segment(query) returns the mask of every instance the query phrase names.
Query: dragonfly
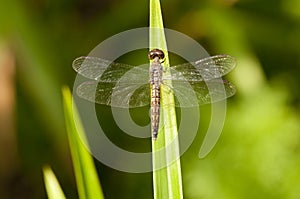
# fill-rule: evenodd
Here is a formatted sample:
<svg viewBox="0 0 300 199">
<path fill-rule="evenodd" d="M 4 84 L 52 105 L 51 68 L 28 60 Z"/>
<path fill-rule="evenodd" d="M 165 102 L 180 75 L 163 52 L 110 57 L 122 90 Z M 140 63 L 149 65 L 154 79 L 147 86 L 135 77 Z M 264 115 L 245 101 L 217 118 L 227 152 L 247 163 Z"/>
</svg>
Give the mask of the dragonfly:
<svg viewBox="0 0 300 199">
<path fill-rule="evenodd" d="M 159 49 L 151 49 L 148 54 L 150 65 L 139 66 L 135 66 L 114 62 L 96 57 L 83 56 L 75 59 L 72 65 L 74 70 L 79 74 L 91 80 L 81 83 L 77 88 L 77 95 L 82 98 L 95 103 L 109 106 L 125 108 L 132 108 L 150 105 L 151 130 L 152 138 L 156 141 L 158 134 L 160 117 L 161 103 L 160 95 L 162 88 L 168 92 L 173 92 L 175 97 L 175 106 L 180 107 L 194 107 L 203 104 L 213 103 L 222 100 L 235 94 L 235 88 L 233 84 L 226 80 L 221 78 L 233 69 L 236 64 L 235 58 L 229 55 L 218 55 L 205 58 L 194 62 L 190 62 L 175 66 L 170 67 L 163 69 L 163 63 L 166 59 L 163 51 Z"/>
</svg>

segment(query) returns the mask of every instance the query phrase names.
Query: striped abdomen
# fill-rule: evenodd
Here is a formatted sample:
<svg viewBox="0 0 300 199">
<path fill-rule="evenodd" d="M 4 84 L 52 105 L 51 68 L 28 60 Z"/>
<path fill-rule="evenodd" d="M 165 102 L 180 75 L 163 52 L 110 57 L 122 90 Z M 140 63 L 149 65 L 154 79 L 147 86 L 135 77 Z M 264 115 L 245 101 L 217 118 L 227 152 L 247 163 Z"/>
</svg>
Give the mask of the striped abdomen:
<svg viewBox="0 0 300 199">
<path fill-rule="evenodd" d="M 159 125 L 160 111 L 160 85 L 158 85 L 154 84 L 152 87 L 151 104 L 151 119 L 152 133 L 153 139 L 156 139 L 157 137 Z"/>
</svg>

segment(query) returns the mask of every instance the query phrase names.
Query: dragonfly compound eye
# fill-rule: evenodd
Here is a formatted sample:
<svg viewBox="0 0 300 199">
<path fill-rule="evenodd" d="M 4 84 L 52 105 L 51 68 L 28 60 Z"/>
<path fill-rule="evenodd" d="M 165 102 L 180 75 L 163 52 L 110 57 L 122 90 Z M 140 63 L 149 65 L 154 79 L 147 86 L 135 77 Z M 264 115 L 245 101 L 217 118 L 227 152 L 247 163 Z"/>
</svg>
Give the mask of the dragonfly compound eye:
<svg viewBox="0 0 300 199">
<path fill-rule="evenodd" d="M 154 49 L 150 51 L 149 50 L 148 56 L 150 60 L 156 59 L 154 58 L 157 57 L 161 60 L 162 58 L 163 60 L 165 56 L 164 55 L 163 51 L 158 49 Z"/>
</svg>

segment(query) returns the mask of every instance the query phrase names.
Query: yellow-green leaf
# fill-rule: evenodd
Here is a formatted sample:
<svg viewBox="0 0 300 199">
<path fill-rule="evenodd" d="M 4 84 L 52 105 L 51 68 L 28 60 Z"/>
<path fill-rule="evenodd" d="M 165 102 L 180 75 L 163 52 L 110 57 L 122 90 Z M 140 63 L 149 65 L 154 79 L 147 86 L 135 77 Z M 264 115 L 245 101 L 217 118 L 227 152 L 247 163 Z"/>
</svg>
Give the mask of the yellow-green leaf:
<svg viewBox="0 0 300 199">
<path fill-rule="evenodd" d="M 75 105 L 73 106 L 72 96 L 70 90 L 65 86 L 62 91 L 63 95 L 63 101 L 65 117 L 66 125 L 69 141 L 70 148 L 75 174 L 77 185 L 79 197 L 81 199 L 94 199 L 92 198 L 102 199 L 104 198 L 93 160 L 89 152 L 86 147 L 87 147 L 87 143 L 82 125 L 81 124 L 79 116 L 75 107 Z M 83 141 L 85 144 L 84 146 Z"/>
<path fill-rule="evenodd" d="M 45 166 L 43 169 L 44 181 L 47 193 L 49 199 L 64 199 L 66 198 L 63 192 L 55 175 L 49 166 Z"/>
<path fill-rule="evenodd" d="M 164 122 L 164 127 L 159 131 L 157 140 L 152 140 L 153 162 L 153 181 L 154 199 L 164 199 L 166 198 L 179 199 L 183 198 L 181 173 L 181 169 L 179 155 L 178 133 L 177 131 L 176 114 L 174 104 L 174 96 L 172 92 L 165 92 L 166 89 L 161 89 L 161 104 L 162 108 L 160 120 Z M 165 69 L 169 66 L 169 61 L 166 41 L 165 36 L 160 4 L 159 0 L 150 0 L 150 30 L 149 28 L 150 41 L 149 45 L 151 50 L 155 48 L 163 50 L 165 57 L 164 65 Z M 159 166 L 171 161 L 172 160 L 176 160 L 166 167 L 157 169 Z M 164 150 L 163 156 L 161 153 L 154 153 L 162 149 Z M 165 151 L 167 145 L 169 148 L 168 152 Z M 168 74 L 168 70 L 164 71 Z M 171 85 L 171 82 L 167 83 Z"/>
</svg>

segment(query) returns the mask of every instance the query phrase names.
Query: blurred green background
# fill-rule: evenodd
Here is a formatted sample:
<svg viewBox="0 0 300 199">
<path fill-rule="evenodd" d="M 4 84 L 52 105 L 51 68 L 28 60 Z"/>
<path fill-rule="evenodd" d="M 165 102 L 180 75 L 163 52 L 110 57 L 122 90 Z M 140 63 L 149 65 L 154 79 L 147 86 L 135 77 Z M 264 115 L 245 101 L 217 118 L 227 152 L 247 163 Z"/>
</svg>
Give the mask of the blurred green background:
<svg viewBox="0 0 300 199">
<path fill-rule="evenodd" d="M 300 120 L 299 116 L 300 100 L 300 0 L 209 0 L 205 1 L 189 0 L 162 0 L 162 8 L 165 27 L 179 31 L 197 40 L 211 54 L 229 54 L 237 58 L 238 66 L 227 78 L 237 86 L 237 94 L 228 100 L 228 110 L 224 130 L 215 148 L 205 159 L 198 159 L 197 155 L 209 123 L 210 106 L 203 106 L 201 110 L 201 125 L 197 137 L 189 149 L 182 157 L 182 168 L 184 192 L 184 198 L 197 199 L 269 199 L 300 199 L 300 134 Z M 113 35 L 129 29 L 148 26 L 149 2 L 144 0 L 23 0 L 3 0 L 0 6 L 0 166 L 0 198 L 46 198 L 42 175 L 42 166 L 49 163 L 56 174 L 67 197 L 76 199 L 77 195 L 64 123 L 61 99 L 61 88 L 63 84 L 72 87 L 76 73 L 72 70 L 71 64 L 74 58 L 86 54 L 100 42 Z M 96 161 L 97 166 L 105 198 L 152 198 L 152 173 L 140 174 L 129 174 L 111 169 Z M 141 151 L 149 151 L 151 146 L 149 141 L 142 145 L 139 140 L 126 137 L 115 126 L 111 126 L 110 138 L 124 147 L 127 145 L 134 146 Z M 109 117 L 102 122 L 108 125 L 113 123 Z M 107 107 L 100 107 L 99 111 L 109 112 Z M 145 118 L 143 124 L 149 123 L 149 118 Z M 145 61 L 147 57 L 140 57 Z"/>
</svg>

